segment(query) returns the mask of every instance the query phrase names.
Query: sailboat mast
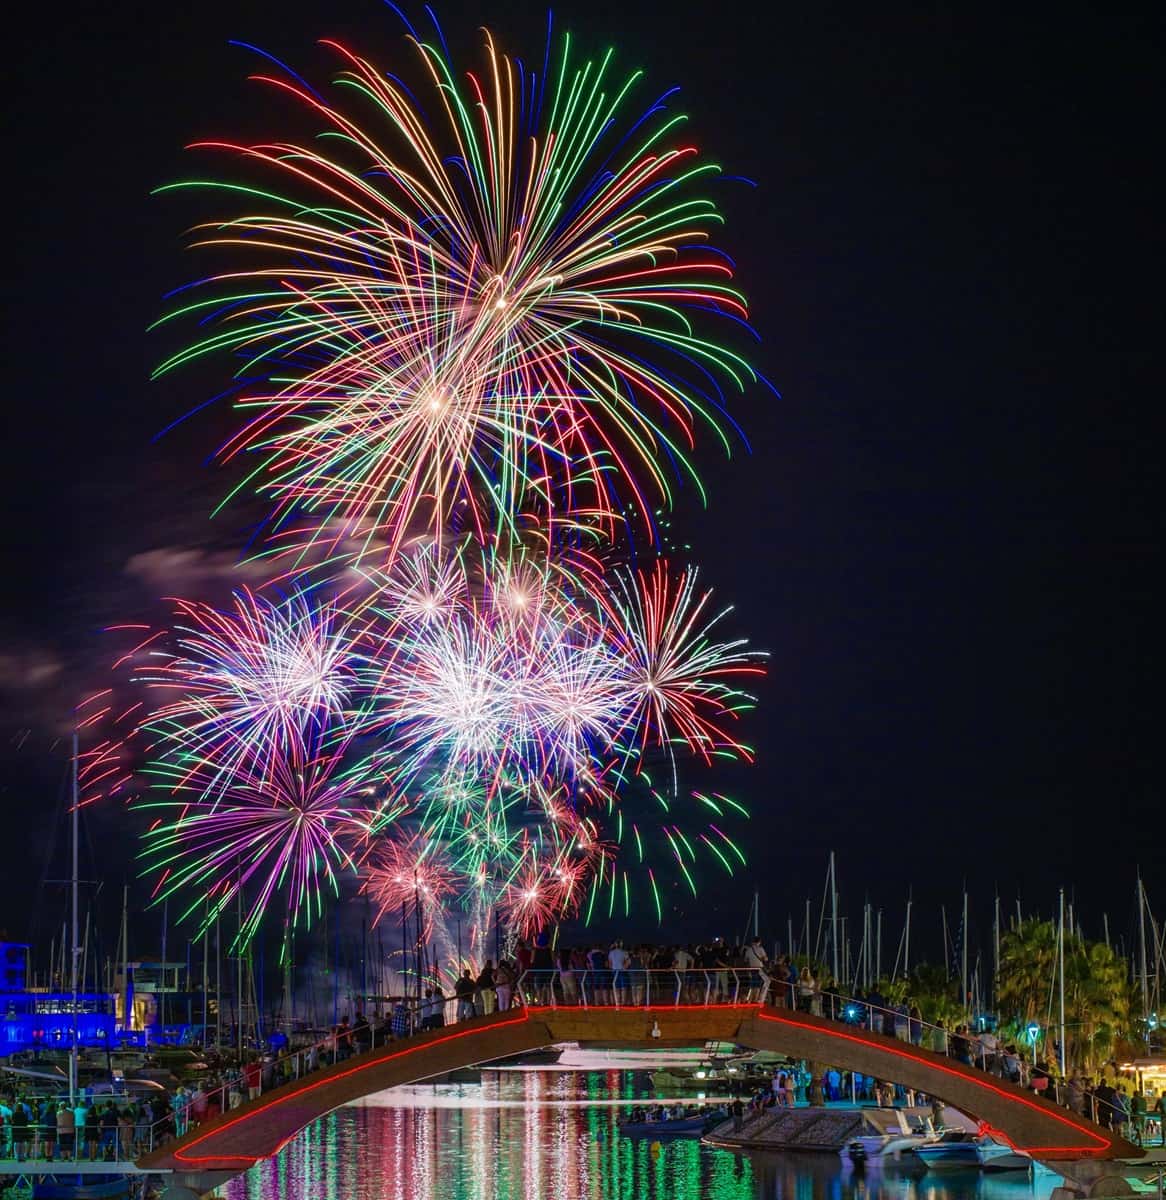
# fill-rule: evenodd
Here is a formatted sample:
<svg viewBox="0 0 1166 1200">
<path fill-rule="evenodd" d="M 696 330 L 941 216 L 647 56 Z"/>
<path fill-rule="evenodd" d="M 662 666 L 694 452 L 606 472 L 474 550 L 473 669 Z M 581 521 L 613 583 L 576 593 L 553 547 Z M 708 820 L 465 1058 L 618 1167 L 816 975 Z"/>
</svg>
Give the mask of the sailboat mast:
<svg viewBox="0 0 1166 1200">
<path fill-rule="evenodd" d="M 904 975 L 909 978 L 910 974 L 909 952 L 910 948 L 910 934 L 911 918 L 912 898 L 909 896 L 907 903 L 906 916 L 904 934 Z"/>
<path fill-rule="evenodd" d="M 127 1031 L 133 1028 L 129 982 L 128 927 L 128 884 L 124 884 L 123 889 L 123 902 L 121 928 L 122 1001 L 122 1019 L 123 1029 Z"/>
<path fill-rule="evenodd" d="M 882 909 L 877 910 L 876 923 L 875 952 L 875 971 L 874 976 L 877 984 L 881 977 L 881 956 L 882 934 Z"/>
<path fill-rule="evenodd" d="M 963 906 L 961 936 L 961 982 L 962 990 L 961 1003 L 966 1010 L 968 1003 L 968 898 L 966 887 L 963 893 Z"/>
<path fill-rule="evenodd" d="M 1142 1010 L 1143 1018 L 1147 1017 L 1149 1013 L 1148 976 L 1146 942 L 1145 919 L 1145 889 L 1139 871 L 1137 881 L 1139 905 L 1139 946 Z"/>
<path fill-rule="evenodd" d="M 1058 954 L 1059 958 L 1059 1020 L 1060 1024 L 1059 1061 L 1060 1074 L 1063 1080 L 1065 1076 L 1066 1049 L 1065 1044 L 1065 952 L 1064 945 L 1065 923 L 1065 909 L 1064 890 L 1062 887 L 1059 892 Z"/>
<path fill-rule="evenodd" d="M 995 897 L 993 932 L 993 949 L 994 953 L 993 964 L 993 985 L 992 992 L 993 1003 L 995 1007 L 997 983 L 1000 966 L 1000 900 L 998 892 Z"/>
<path fill-rule="evenodd" d="M 71 1041 L 69 1064 L 69 1102 L 72 1107 L 76 1102 L 78 1070 L 77 1009 L 79 1001 L 78 971 L 79 961 L 79 946 L 78 942 L 79 924 L 79 816 L 78 756 L 79 752 L 78 734 L 74 730 L 72 742 L 71 831 L 71 980 L 72 1006 Z"/>
<path fill-rule="evenodd" d="M 835 867 L 835 854 L 831 850 L 830 859 L 830 879 L 832 914 L 831 918 L 832 942 L 832 960 L 834 984 L 837 988 L 839 981 L 839 965 L 838 918 L 837 906 L 838 902 Z"/>
</svg>

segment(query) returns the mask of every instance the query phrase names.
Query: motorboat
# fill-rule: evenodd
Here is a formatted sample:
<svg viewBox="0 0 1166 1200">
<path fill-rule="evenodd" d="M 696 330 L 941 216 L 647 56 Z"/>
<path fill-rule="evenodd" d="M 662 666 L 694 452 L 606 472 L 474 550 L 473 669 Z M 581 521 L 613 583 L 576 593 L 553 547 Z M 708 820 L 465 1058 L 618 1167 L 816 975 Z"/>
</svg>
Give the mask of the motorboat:
<svg viewBox="0 0 1166 1200">
<path fill-rule="evenodd" d="M 964 1130 L 948 1129 L 940 1132 L 916 1147 L 915 1152 L 918 1158 L 930 1169 L 938 1169 L 951 1167 L 979 1167 L 980 1161 L 977 1151 L 978 1134 Z"/>
<path fill-rule="evenodd" d="M 619 1121 L 617 1126 L 620 1132 L 627 1136 L 671 1137 L 699 1137 L 714 1125 L 726 1119 L 727 1113 L 723 1108 L 718 1107 L 696 1112 L 689 1110 L 682 1115 L 668 1116 L 666 1111 L 661 1117 L 654 1117 L 651 1111 L 641 1114 L 633 1113 L 632 1117 Z"/>
<path fill-rule="evenodd" d="M 943 1130 L 932 1140 L 928 1140 L 915 1148 L 916 1156 L 930 1169 L 971 1167 L 987 1171 L 1030 1170 L 1032 1166 L 1031 1156 L 983 1134 L 961 1130 Z"/>
<path fill-rule="evenodd" d="M 898 1161 L 905 1155 L 913 1155 L 918 1147 L 934 1139 L 935 1133 L 926 1126 L 913 1130 L 905 1114 L 900 1109 L 888 1110 L 877 1110 L 880 1114 L 886 1112 L 890 1119 L 883 1129 L 878 1126 L 871 1111 L 864 1111 L 864 1121 L 868 1130 L 848 1142 L 840 1151 L 841 1157 L 856 1166 L 869 1161 Z"/>
<path fill-rule="evenodd" d="M 989 1139 L 982 1139 L 978 1147 L 981 1171 L 990 1172 L 1020 1171 L 1029 1172 L 1034 1169 L 1034 1161 L 1029 1153 Z"/>
<path fill-rule="evenodd" d="M 650 1077 L 654 1090 L 668 1094 L 685 1094 L 706 1095 L 712 1093 L 739 1093 L 763 1086 L 771 1086 L 772 1067 L 740 1058 L 729 1059 L 714 1057 L 691 1068 L 676 1066 L 662 1068 L 652 1072 Z"/>
<path fill-rule="evenodd" d="M 527 1068 L 534 1066 L 551 1066 L 558 1063 L 564 1051 L 561 1047 L 549 1047 L 516 1053 L 481 1064 L 483 1069 Z"/>
</svg>

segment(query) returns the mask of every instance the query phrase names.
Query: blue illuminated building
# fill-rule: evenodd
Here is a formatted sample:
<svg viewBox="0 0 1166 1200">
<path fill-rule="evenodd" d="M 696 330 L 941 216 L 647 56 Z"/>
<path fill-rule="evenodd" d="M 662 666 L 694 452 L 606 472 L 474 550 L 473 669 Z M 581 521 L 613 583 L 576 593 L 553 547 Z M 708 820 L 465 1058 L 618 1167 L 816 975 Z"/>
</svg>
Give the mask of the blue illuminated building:
<svg viewBox="0 0 1166 1200">
<path fill-rule="evenodd" d="M 29 946 L 21 943 L 0 942 L 0 1044 L 0 1056 L 36 1049 L 66 1050 L 71 1045 L 75 1023 L 79 1045 L 87 1048 L 116 1045 L 116 997 L 108 993 L 80 992 L 75 999 L 72 993 L 33 988 L 27 986 Z"/>
</svg>

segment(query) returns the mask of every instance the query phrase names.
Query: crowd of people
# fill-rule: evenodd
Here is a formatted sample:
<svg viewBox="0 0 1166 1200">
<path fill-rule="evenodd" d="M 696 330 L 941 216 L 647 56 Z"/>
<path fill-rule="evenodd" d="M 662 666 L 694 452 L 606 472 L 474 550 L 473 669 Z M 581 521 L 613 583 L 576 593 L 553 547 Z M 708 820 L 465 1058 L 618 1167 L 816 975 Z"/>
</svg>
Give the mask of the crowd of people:
<svg viewBox="0 0 1166 1200">
<path fill-rule="evenodd" d="M 82 1098 L 71 1104 L 54 1097 L 21 1092 L 0 1094 L 0 1119 L 3 1125 L 3 1156 L 19 1162 L 40 1159 L 47 1161 L 108 1161 L 131 1158 L 150 1147 L 154 1126 L 173 1116 L 172 1100 L 161 1093 L 147 1100 L 133 1100 L 127 1097 Z"/>
</svg>

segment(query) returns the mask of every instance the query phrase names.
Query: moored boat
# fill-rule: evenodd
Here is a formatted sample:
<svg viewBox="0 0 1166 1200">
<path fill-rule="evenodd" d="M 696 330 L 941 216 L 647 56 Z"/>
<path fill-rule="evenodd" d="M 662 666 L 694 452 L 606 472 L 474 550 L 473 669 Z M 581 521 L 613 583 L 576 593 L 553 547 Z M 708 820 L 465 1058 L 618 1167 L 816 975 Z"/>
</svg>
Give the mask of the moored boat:
<svg viewBox="0 0 1166 1200">
<path fill-rule="evenodd" d="M 915 1149 L 916 1156 L 931 1170 L 956 1167 L 972 1167 L 988 1171 L 1030 1170 L 1033 1166 L 1031 1156 L 985 1135 L 959 1130 L 945 1130 L 933 1140 L 926 1141 Z"/>
<path fill-rule="evenodd" d="M 670 1115 L 666 1109 L 658 1115 L 654 1110 L 633 1110 L 631 1116 L 618 1122 L 619 1132 L 627 1136 L 674 1137 L 699 1137 L 714 1125 L 726 1119 L 727 1114 L 723 1108 L 718 1107 L 694 1112 L 690 1110 Z"/>
<path fill-rule="evenodd" d="M 903 1111 L 891 1109 L 891 1123 L 884 1128 L 877 1127 L 873 1114 L 867 1112 L 863 1115 L 869 1130 L 853 1138 L 840 1150 L 841 1157 L 856 1166 L 869 1161 L 898 1161 L 905 1155 L 912 1155 L 917 1148 L 936 1137 L 926 1126 L 913 1130 Z"/>
</svg>

